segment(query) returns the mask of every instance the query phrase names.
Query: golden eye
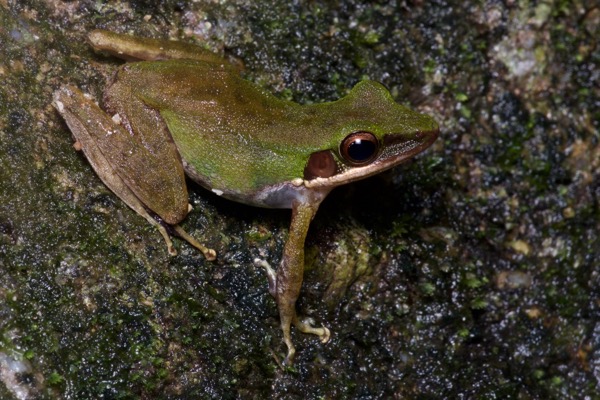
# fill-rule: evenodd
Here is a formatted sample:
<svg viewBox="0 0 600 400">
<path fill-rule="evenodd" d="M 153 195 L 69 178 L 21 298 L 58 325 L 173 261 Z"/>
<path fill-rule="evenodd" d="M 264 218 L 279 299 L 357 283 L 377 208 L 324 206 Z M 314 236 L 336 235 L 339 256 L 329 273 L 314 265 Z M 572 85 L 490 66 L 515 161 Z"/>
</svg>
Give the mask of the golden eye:
<svg viewBox="0 0 600 400">
<path fill-rule="evenodd" d="M 363 165 L 370 162 L 377 156 L 379 148 L 379 143 L 376 137 L 371 132 L 359 131 L 361 132 L 356 132 L 349 135 L 342 141 L 340 148 L 340 153 L 345 160 L 354 165 Z"/>
</svg>

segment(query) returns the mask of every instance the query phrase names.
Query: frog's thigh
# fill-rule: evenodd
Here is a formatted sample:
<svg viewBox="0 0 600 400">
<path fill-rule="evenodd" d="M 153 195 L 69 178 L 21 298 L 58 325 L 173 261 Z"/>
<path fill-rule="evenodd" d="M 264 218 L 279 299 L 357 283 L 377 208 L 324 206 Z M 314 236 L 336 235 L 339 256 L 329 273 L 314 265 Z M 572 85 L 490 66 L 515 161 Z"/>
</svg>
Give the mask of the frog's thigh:
<svg viewBox="0 0 600 400">
<path fill-rule="evenodd" d="M 158 111 L 148 106 L 134 93 L 130 85 L 117 81 L 107 91 L 105 95 L 107 109 L 114 114 L 113 119 L 129 130 L 119 129 L 119 137 L 98 137 L 99 146 L 106 155 L 108 151 L 110 161 L 127 185 L 146 206 L 168 223 L 173 225 L 178 223 L 188 214 L 188 196 L 183 167 L 179 154 L 167 128 Z"/>
<path fill-rule="evenodd" d="M 164 227 L 150 216 L 143 205 L 114 169 L 111 163 L 102 153 L 96 143 L 94 137 L 101 133 L 105 135 L 111 135 L 115 131 L 124 130 L 118 126 L 93 102 L 84 97 L 83 93 L 73 86 L 66 86 L 55 92 L 54 97 L 54 104 L 66 121 L 89 161 L 95 171 L 107 187 L 136 212 L 157 228 L 163 237 L 171 254 L 176 254 L 169 236 Z"/>
</svg>

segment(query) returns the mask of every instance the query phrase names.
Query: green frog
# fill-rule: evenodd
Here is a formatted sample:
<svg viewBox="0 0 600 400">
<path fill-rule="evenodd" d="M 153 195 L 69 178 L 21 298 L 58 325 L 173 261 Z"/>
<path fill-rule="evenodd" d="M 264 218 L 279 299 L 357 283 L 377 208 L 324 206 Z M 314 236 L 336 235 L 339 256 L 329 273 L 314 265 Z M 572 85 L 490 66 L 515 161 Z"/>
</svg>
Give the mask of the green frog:
<svg viewBox="0 0 600 400">
<path fill-rule="evenodd" d="M 281 262 L 276 271 L 265 262 L 259 263 L 266 268 L 270 293 L 276 300 L 287 353 L 284 363 L 292 364 L 295 353 L 290 331 L 292 324 L 302 332 L 316 334 L 324 344 L 330 337 L 329 328 L 315 326 L 310 318 L 302 318 L 297 315 L 295 305 L 301 289 L 304 266 L 304 244 L 309 226 L 320 204 L 333 188 L 377 174 L 410 159 L 430 146 L 438 137 L 439 127 L 430 116 L 418 113 L 396 103 L 384 85 L 373 81 L 361 81 L 344 97 L 336 101 L 318 104 L 304 105 L 280 99 L 240 76 L 240 67 L 213 53 L 187 43 L 136 37 L 99 30 L 89 33 L 88 40 L 95 50 L 106 52 L 129 61 L 117 70 L 104 92 L 104 110 L 74 86 L 64 86 L 55 92 L 53 105 L 66 121 L 76 140 L 76 148 L 81 149 L 102 181 L 121 199 L 160 231 L 171 254 L 176 252 L 165 226 L 171 226 L 176 234 L 201 251 L 208 260 L 215 260 L 216 252 L 196 240 L 178 225 L 190 211 L 185 175 L 218 195 L 231 200 L 259 207 L 292 209 L 291 223 Z"/>
</svg>

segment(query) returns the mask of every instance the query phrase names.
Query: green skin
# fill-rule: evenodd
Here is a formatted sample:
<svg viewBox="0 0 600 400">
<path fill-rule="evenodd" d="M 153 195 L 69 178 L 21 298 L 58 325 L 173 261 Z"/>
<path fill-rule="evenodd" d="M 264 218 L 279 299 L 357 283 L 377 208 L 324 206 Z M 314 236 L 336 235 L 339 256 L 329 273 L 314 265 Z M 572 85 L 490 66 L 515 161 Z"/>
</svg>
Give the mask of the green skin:
<svg viewBox="0 0 600 400">
<path fill-rule="evenodd" d="M 88 39 L 94 49 L 110 53 L 126 60 L 144 60 L 123 65 L 117 72 L 104 95 L 106 113 L 74 86 L 65 86 L 55 92 L 53 104 L 66 121 L 76 140 L 100 178 L 120 198 L 160 230 L 172 255 L 175 251 L 166 230 L 152 215 L 156 215 L 212 261 L 216 253 L 195 240 L 178 225 L 190 210 L 184 174 L 216 193 L 232 200 L 262 207 L 292 208 L 292 221 L 281 264 L 276 272 L 263 261 L 255 261 L 267 270 L 270 292 L 277 302 L 285 344 L 288 350 L 285 362 L 291 365 L 295 352 L 290 333 L 292 323 L 301 331 L 318 335 L 324 344 L 330 339 L 330 331 L 324 327 L 317 328 L 297 316 L 295 306 L 302 284 L 304 264 L 304 242 L 311 221 L 321 202 L 334 187 L 373 175 L 397 165 L 426 149 L 438 137 L 438 126 L 432 118 L 396 104 L 384 86 L 372 81 L 363 81 L 355 86 L 346 97 L 334 102 L 311 105 L 301 105 L 279 99 L 252 83 L 241 78 L 237 68 L 215 54 L 185 43 L 133 37 L 104 31 L 93 31 Z M 373 143 L 366 155 L 344 150 L 365 142 Z"/>
</svg>

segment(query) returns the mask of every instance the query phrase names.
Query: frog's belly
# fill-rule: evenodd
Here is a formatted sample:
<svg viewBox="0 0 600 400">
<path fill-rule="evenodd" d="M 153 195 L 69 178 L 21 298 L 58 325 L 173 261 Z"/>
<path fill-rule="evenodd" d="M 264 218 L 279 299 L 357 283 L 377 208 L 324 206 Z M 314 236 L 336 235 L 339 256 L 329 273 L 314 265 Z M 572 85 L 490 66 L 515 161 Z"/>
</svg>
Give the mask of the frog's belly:
<svg viewBox="0 0 600 400">
<path fill-rule="evenodd" d="M 288 182 L 267 186 L 249 193 L 244 193 L 226 188 L 220 188 L 214 187 L 206 177 L 196 171 L 192 165 L 184 162 L 184 169 L 187 175 L 193 180 L 214 193 L 230 200 L 257 207 L 289 209 L 293 208 L 294 203 L 308 203 L 317 204 L 321 202 L 333 188 L 308 188 L 301 184 L 296 185 Z"/>
</svg>

